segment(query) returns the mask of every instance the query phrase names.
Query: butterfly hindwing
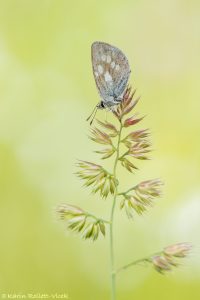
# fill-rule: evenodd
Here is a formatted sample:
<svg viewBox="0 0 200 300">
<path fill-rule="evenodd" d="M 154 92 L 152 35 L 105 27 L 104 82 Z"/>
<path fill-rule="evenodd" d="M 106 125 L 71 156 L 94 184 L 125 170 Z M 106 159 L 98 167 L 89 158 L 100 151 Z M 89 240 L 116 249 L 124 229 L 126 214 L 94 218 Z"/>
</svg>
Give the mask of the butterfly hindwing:
<svg viewBox="0 0 200 300">
<path fill-rule="evenodd" d="M 126 57 L 122 52 L 122 51 L 117 48 L 106 43 L 100 42 L 94 42 L 92 45 L 92 59 L 93 71 L 97 87 L 101 97 L 106 106 L 111 106 L 116 104 L 116 100 L 122 95 L 126 87 L 129 77 L 130 73 L 130 69 L 128 61 Z"/>
</svg>

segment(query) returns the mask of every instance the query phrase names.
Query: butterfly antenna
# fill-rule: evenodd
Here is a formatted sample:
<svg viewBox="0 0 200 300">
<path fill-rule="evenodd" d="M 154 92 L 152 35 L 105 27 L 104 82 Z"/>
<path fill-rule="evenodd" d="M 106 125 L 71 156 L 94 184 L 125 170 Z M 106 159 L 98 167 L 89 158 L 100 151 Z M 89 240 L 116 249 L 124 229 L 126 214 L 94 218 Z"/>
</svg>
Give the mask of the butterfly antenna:
<svg viewBox="0 0 200 300">
<path fill-rule="evenodd" d="M 93 116 L 91 122 L 90 120 L 90 125 L 92 125 L 93 121 L 95 118 L 98 108 L 97 106 Z"/>
<path fill-rule="evenodd" d="M 92 116 L 92 120 L 90 122 L 90 126 L 93 122 L 94 118 L 95 118 L 98 107 L 98 105 L 96 105 L 92 112 L 86 120 L 87 121 L 89 121 Z"/>
</svg>

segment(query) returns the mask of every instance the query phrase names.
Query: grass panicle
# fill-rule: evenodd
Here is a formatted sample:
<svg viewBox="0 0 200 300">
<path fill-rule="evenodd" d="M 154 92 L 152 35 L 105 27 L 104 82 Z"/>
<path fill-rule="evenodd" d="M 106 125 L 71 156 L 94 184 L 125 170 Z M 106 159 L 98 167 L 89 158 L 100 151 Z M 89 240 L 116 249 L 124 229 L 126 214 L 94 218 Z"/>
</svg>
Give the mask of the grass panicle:
<svg viewBox="0 0 200 300">
<path fill-rule="evenodd" d="M 133 112 L 139 100 L 136 96 L 136 90 L 132 91 L 131 87 L 127 87 L 124 94 L 121 102 L 112 112 L 118 121 L 118 126 L 115 125 L 116 119 L 114 123 L 106 121 L 96 120 L 96 126 L 90 129 L 90 133 L 89 138 L 94 142 L 105 148 L 95 151 L 104 160 L 109 159 L 113 159 L 113 166 L 112 170 L 108 170 L 102 165 L 80 159 L 77 163 L 78 170 L 75 174 L 84 182 L 84 186 L 90 188 L 93 193 L 98 193 L 101 199 L 112 199 L 112 206 L 109 221 L 99 218 L 88 212 L 74 205 L 64 204 L 59 206 L 57 212 L 61 220 L 66 224 L 68 229 L 79 234 L 84 239 L 96 241 L 100 235 L 105 236 L 108 228 L 110 233 L 109 243 L 110 247 L 110 267 L 111 289 L 111 299 L 116 300 L 116 277 L 119 272 L 140 263 L 150 264 L 157 271 L 161 274 L 164 274 L 180 264 L 176 260 L 186 257 L 191 249 L 190 243 L 181 243 L 172 245 L 165 248 L 161 251 L 145 258 L 136 260 L 120 268 L 116 268 L 115 258 L 114 227 L 114 223 L 115 211 L 117 206 L 125 211 L 128 218 L 134 219 L 135 214 L 141 215 L 154 205 L 156 199 L 160 197 L 162 193 L 161 189 L 163 184 L 160 179 L 145 180 L 137 184 L 125 191 L 119 192 L 119 186 L 123 191 L 117 173 L 119 164 L 124 168 L 131 173 L 138 171 L 137 162 L 139 160 L 148 161 L 151 150 L 150 133 L 148 129 L 139 129 L 136 127 L 143 119 L 143 117 L 138 117 L 138 113 Z M 133 245 L 128 246 L 134 249 Z"/>
</svg>

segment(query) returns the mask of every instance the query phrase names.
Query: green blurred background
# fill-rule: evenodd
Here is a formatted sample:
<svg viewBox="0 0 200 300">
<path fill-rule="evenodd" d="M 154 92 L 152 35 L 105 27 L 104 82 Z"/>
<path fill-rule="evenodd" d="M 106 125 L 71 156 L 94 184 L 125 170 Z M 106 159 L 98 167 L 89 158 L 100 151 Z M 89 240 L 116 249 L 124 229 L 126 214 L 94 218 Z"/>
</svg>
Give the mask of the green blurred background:
<svg viewBox="0 0 200 300">
<path fill-rule="evenodd" d="M 76 236 L 65 231 L 65 227 L 56 219 L 55 210 L 57 205 L 64 202 L 76 204 L 100 216 L 109 217 L 111 199 L 103 201 L 81 187 L 82 183 L 74 176 L 76 158 L 100 162 L 99 158 L 91 151 L 97 148 L 87 138 L 89 127 L 85 120 L 91 110 L 99 99 L 92 74 L 90 55 L 91 43 L 96 40 L 104 41 L 120 47 L 127 54 L 132 69 L 131 82 L 137 89 L 142 98 L 136 110 L 147 116 L 142 125 L 151 129 L 154 152 L 151 161 L 140 164 L 140 171 L 133 177 L 125 171 L 120 172 L 122 185 L 126 188 L 139 180 L 161 177 L 165 181 L 164 196 L 145 216 L 135 218 L 134 222 L 128 221 L 124 213 L 116 210 L 115 235 L 116 257 L 118 266 L 158 250 L 169 244 L 181 241 L 189 241 L 195 245 L 192 254 L 179 269 L 166 276 L 161 276 L 150 268 L 141 266 L 130 269 L 120 275 L 117 282 L 118 299 L 180 300 L 193 299 L 200 299 L 200 256 L 199 252 L 200 238 L 199 232 L 200 224 L 200 142 L 199 138 L 200 84 L 200 2 L 193 0 L 112 1 L 22 0 L 0 0 L 0 182 L 0 197 L 1 201 L 0 216 L 1 237 L 0 256 L 0 293 L 67 293 L 71 300 L 96 300 L 109 299 L 109 268 L 108 237 L 99 239 L 96 243 L 82 241 Z M 104 117 L 103 113 L 99 111 L 99 117 Z"/>
</svg>

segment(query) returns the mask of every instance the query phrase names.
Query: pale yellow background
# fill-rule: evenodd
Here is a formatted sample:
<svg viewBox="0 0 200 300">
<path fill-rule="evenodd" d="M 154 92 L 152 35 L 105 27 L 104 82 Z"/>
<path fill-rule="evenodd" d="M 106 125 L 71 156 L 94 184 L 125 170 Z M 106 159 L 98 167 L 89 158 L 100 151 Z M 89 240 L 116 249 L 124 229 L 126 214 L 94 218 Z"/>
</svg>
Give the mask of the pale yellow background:
<svg viewBox="0 0 200 300">
<path fill-rule="evenodd" d="M 112 1 L 22 0 L 0 0 L 0 170 L 1 174 L 0 199 L 1 203 L 0 214 L 1 241 L 0 246 L 0 293 L 67 293 L 70 300 L 96 300 L 109 299 L 109 269 L 108 238 L 101 238 L 95 243 L 82 241 L 71 233 L 67 233 L 63 225 L 56 219 L 55 208 L 60 203 L 67 202 L 81 206 L 99 216 L 109 217 L 111 199 L 102 202 L 97 195 L 93 197 L 88 190 L 82 188 L 82 183 L 74 176 L 76 159 L 85 159 L 99 163 L 100 159 L 91 152 L 99 147 L 87 140 L 88 124 L 84 121 L 99 99 L 93 79 L 90 57 L 90 47 L 92 42 L 96 40 L 104 41 L 120 47 L 127 55 L 132 69 L 131 82 L 137 89 L 142 98 L 135 110 L 147 116 L 141 125 L 151 128 L 154 151 L 150 162 L 139 163 L 140 169 L 134 177 L 125 171 L 121 172 L 122 185 L 126 188 L 140 180 L 160 177 L 165 181 L 164 196 L 143 218 L 136 217 L 133 223 L 128 221 L 124 213 L 117 208 L 115 234 L 116 256 L 118 266 L 156 251 L 169 244 L 181 241 L 188 241 L 194 244 L 193 253 L 180 268 L 165 277 L 158 274 L 150 268 L 136 267 L 121 274 L 118 279 L 118 299 L 129 300 L 177 300 L 200 299 L 200 258 L 199 251 L 200 233 L 200 116 L 200 2 L 193 0 Z M 104 118 L 104 114 L 100 112 L 98 116 Z"/>
</svg>

